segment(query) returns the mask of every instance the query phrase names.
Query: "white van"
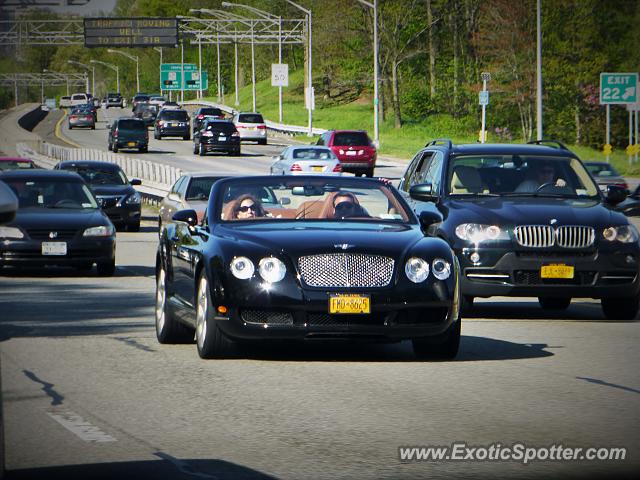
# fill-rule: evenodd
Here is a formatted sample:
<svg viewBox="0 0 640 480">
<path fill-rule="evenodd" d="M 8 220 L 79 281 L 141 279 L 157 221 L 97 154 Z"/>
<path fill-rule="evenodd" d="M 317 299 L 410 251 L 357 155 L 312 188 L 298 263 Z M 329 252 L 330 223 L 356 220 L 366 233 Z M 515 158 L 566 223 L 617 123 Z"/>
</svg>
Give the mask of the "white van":
<svg viewBox="0 0 640 480">
<path fill-rule="evenodd" d="M 89 103 L 89 96 L 85 93 L 76 93 L 71 96 L 71 102 L 70 100 L 71 106 L 85 104 Z"/>
</svg>

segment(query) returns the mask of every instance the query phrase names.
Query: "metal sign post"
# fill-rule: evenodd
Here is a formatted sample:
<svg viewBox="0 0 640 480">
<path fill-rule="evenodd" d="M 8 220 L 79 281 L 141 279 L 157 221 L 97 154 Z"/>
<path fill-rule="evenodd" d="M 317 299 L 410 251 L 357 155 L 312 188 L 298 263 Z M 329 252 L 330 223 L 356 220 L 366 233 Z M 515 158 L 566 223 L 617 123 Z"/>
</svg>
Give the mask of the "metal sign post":
<svg viewBox="0 0 640 480">
<path fill-rule="evenodd" d="M 489 101 L 489 95 L 487 89 L 487 82 L 491 80 L 491 76 L 489 72 L 482 72 L 481 76 L 483 83 L 483 89 L 480 93 L 479 98 L 479 102 L 482 107 L 482 116 L 481 137 L 480 142 L 485 144 L 486 140 L 486 106 Z"/>
</svg>

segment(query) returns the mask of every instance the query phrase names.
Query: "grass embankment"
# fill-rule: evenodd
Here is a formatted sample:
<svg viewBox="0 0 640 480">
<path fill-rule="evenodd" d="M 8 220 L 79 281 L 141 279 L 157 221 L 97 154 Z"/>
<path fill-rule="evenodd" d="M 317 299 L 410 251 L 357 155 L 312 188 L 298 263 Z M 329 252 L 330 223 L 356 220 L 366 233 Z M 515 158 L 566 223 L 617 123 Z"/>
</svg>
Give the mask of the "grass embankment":
<svg viewBox="0 0 640 480">
<path fill-rule="evenodd" d="M 407 122 L 400 130 L 393 127 L 393 114 L 390 110 L 387 114 L 387 121 L 380 124 L 380 154 L 409 161 L 425 143 L 436 138 L 449 138 L 455 143 L 473 143 L 477 141 L 480 122 L 458 121 L 447 115 L 434 115 L 421 122 Z M 365 129 L 372 138 L 374 129 L 372 102 L 357 101 L 349 104 L 314 109 L 313 114 L 313 127 L 327 129 Z M 304 87 L 305 79 L 301 70 L 289 74 L 289 87 L 283 87 L 283 124 L 304 126 L 308 125 L 308 114 L 304 106 Z M 256 108 L 270 121 L 279 122 L 278 87 L 272 87 L 269 79 L 256 83 Z M 629 176 L 640 176 L 640 162 L 631 164 L 623 149 L 616 149 L 610 157 L 611 163 L 623 174 Z M 582 146 L 566 145 L 584 161 L 607 161 L 602 151 Z M 244 111 L 250 111 L 253 107 L 251 83 L 240 89 L 238 97 L 240 105 L 234 108 Z M 502 142 L 488 125 L 488 142 Z M 225 104 L 233 106 L 235 100 L 235 93 L 225 97 Z M 216 97 L 212 96 L 204 98 L 216 102 Z M 321 101 L 316 96 L 316 105 Z"/>
</svg>

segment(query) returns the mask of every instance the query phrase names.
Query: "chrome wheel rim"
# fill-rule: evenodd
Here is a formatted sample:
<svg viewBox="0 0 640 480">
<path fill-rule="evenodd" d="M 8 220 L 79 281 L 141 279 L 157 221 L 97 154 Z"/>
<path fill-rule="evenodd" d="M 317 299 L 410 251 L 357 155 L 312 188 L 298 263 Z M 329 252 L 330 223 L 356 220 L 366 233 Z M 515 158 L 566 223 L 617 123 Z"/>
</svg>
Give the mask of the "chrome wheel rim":
<svg viewBox="0 0 640 480">
<path fill-rule="evenodd" d="M 204 341 L 206 337 L 207 331 L 206 313 L 208 309 L 208 304 L 207 291 L 208 287 L 206 278 L 202 277 L 199 284 L 197 303 L 196 326 L 196 338 L 198 347 L 201 351 L 203 349 Z"/>
<path fill-rule="evenodd" d="M 165 317 L 166 288 L 165 273 L 164 269 L 161 268 L 159 272 L 158 277 L 156 293 L 156 307 L 155 311 L 156 315 L 156 328 L 158 333 L 161 333 L 165 325 L 166 318 Z"/>
</svg>

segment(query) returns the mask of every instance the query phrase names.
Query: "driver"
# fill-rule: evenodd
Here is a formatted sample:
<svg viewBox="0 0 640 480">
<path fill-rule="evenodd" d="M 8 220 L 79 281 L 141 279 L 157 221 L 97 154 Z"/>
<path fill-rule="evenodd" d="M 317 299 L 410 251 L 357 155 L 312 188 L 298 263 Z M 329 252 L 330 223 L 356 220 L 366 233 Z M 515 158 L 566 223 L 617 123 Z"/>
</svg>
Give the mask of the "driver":
<svg viewBox="0 0 640 480">
<path fill-rule="evenodd" d="M 530 166 L 533 172 L 533 178 L 526 179 L 516 188 L 515 192 L 536 192 L 541 186 L 546 185 L 558 187 L 563 187 L 567 185 L 565 180 L 557 176 L 556 169 L 552 162 L 544 162 L 540 163 L 534 163 Z"/>
</svg>

